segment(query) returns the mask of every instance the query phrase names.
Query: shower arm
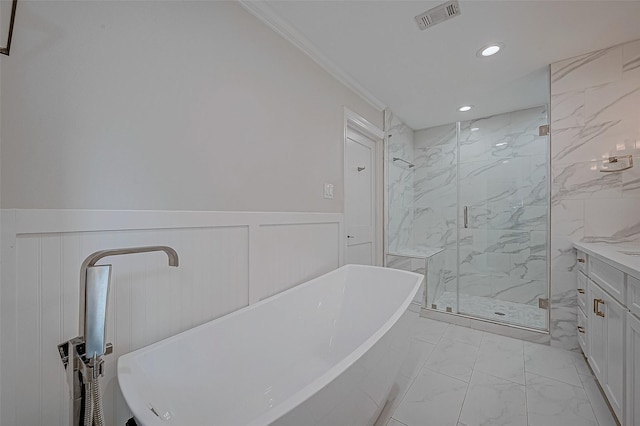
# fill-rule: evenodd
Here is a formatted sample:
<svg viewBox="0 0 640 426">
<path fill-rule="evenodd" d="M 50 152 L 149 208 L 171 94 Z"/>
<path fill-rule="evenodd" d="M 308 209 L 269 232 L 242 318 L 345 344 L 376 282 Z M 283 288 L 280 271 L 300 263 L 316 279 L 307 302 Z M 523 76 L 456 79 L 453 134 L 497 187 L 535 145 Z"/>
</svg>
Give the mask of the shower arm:
<svg viewBox="0 0 640 426">
<path fill-rule="evenodd" d="M 397 157 L 393 157 L 393 162 L 398 161 L 400 161 L 407 164 L 409 168 L 411 168 L 415 167 L 415 164 L 412 163 L 401 158 Z"/>
</svg>

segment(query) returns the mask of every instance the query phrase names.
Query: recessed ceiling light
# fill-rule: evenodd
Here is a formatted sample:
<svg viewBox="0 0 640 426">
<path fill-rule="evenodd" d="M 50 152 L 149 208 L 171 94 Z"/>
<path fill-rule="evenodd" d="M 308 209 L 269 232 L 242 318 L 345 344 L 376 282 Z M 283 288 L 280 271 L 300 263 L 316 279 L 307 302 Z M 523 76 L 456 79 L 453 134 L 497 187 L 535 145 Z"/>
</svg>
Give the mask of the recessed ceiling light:
<svg viewBox="0 0 640 426">
<path fill-rule="evenodd" d="M 457 109 L 461 112 L 465 112 L 471 110 L 472 106 L 468 105 L 464 106 L 462 106 Z"/>
<path fill-rule="evenodd" d="M 488 57 L 494 55 L 500 51 L 504 46 L 502 43 L 494 43 L 484 46 L 477 51 L 476 56 L 481 57 Z"/>
<path fill-rule="evenodd" d="M 473 133 L 474 132 L 480 130 L 478 127 L 474 127 L 470 129 Z"/>
</svg>

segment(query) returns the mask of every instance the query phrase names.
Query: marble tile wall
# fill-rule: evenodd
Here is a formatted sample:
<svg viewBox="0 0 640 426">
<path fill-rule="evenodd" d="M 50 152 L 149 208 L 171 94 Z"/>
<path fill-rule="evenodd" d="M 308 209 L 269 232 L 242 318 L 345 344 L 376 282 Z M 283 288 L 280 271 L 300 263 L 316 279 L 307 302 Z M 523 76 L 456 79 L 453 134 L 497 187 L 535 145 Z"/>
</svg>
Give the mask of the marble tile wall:
<svg viewBox="0 0 640 426">
<path fill-rule="evenodd" d="M 444 288 L 438 289 L 438 293 L 447 291 L 456 291 L 457 269 L 457 254 L 456 241 L 458 237 L 457 231 L 457 144 L 456 123 L 416 131 L 414 135 L 414 159 L 415 167 L 414 192 L 415 196 L 414 207 L 414 243 L 416 247 L 439 247 L 444 249 L 443 258 L 443 272 Z"/>
<path fill-rule="evenodd" d="M 427 285 L 426 292 L 426 304 L 429 305 L 438 300 L 443 294 L 445 290 L 445 269 L 446 253 L 444 250 L 428 258 L 426 265 L 427 270 L 426 275 L 426 281 Z"/>
<path fill-rule="evenodd" d="M 575 336 L 576 316 L 575 279 L 573 271 L 575 257 L 571 245 L 572 241 L 640 243 L 640 40 L 638 40 L 551 64 L 551 261 L 551 325 L 552 345 L 577 350 L 578 346 Z M 636 166 L 631 170 L 615 173 L 601 173 L 600 168 L 616 166 L 607 162 L 609 156 L 633 155 Z"/>
<path fill-rule="evenodd" d="M 469 295 L 490 297 L 518 303 L 536 304 L 547 292 L 546 262 L 547 196 L 547 149 L 546 138 L 538 136 L 538 126 L 547 123 L 546 107 L 539 107 L 461 123 L 459 132 L 460 148 L 458 155 L 456 123 L 417 131 L 414 135 L 414 149 L 416 169 L 414 184 L 415 201 L 414 210 L 414 245 L 445 248 L 444 270 L 445 290 L 455 292 L 458 279 L 460 283 L 460 291 Z M 462 205 L 468 205 L 469 228 L 458 231 L 458 222 L 462 223 Z M 460 237 L 460 270 L 457 276 L 458 255 L 455 243 Z M 457 184 L 458 172 L 460 181 L 459 192 Z"/>
<path fill-rule="evenodd" d="M 425 276 L 425 281 L 415 297 L 413 302 L 421 306 L 425 306 L 425 302 L 430 303 L 440 297 L 444 291 L 444 252 L 440 251 L 426 258 L 421 258 L 386 254 L 386 267 L 424 274 Z"/>
<path fill-rule="evenodd" d="M 413 272 L 421 274 L 426 274 L 426 264 L 425 259 L 421 259 L 404 256 L 391 255 L 387 254 L 386 257 L 386 267 L 396 269 Z M 425 289 L 426 287 L 425 282 L 423 282 L 412 303 L 422 306 L 424 305 L 425 295 Z"/>
<path fill-rule="evenodd" d="M 387 252 L 396 253 L 405 248 L 413 247 L 413 236 L 414 174 L 415 168 L 410 168 L 404 163 L 391 161 L 395 156 L 410 162 L 414 160 L 414 132 L 387 109 L 385 113 L 385 129 L 387 129 L 387 149 L 388 185 Z"/>
</svg>

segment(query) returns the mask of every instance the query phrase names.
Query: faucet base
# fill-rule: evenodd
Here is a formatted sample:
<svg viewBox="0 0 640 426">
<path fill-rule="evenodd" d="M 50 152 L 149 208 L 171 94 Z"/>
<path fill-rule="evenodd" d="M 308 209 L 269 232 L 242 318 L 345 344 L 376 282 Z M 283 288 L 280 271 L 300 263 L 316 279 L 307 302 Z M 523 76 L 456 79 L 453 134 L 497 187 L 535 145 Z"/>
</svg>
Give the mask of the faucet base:
<svg viewBox="0 0 640 426">
<path fill-rule="evenodd" d="M 58 345 L 58 350 L 64 367 L 66 371 L 66 378 L 69 385 L 70 396 L 72 401 L 70 408 L 70 416 L 73 426 L 85 426 L 84 420 L 85 400 L 92 397 L 87 391 L 87 385 L 100 376 L 104 375 L 104 361 L 102 357 L 98 358 L 86 359 L 85 354 L 85 342 L 81 337 L 77 337 Z M 113 351 L 113 344 L 107 343 L 105 354 L 111 354 Z"/>
</svg>

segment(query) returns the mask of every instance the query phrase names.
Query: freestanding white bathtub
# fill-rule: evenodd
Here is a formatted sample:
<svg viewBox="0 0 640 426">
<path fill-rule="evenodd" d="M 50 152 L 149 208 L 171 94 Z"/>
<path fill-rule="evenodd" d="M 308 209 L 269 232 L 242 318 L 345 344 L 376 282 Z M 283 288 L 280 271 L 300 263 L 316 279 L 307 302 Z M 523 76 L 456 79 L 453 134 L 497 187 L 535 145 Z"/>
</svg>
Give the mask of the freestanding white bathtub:
<svg viewBox="0 0 640 426">
<path fill-rule="evenodd" d="M 414 273 L 377 267 L 348 265 L 243 309 L 121 357 L 118 361 L 118 379 L 122 392 L 139 425 L 224 426 L 329 426 L 372 425 L 381 412 L 407 350 L 409 324 L 418 314 L 407 310 L 424 277 Z"/>
</svg>

